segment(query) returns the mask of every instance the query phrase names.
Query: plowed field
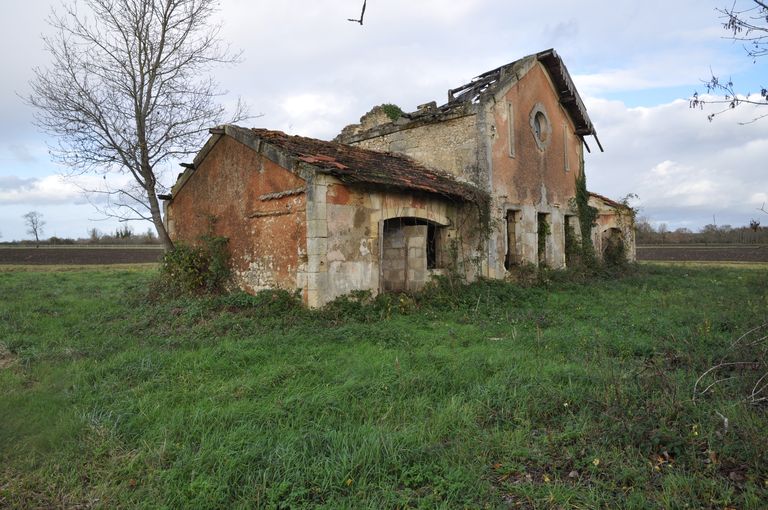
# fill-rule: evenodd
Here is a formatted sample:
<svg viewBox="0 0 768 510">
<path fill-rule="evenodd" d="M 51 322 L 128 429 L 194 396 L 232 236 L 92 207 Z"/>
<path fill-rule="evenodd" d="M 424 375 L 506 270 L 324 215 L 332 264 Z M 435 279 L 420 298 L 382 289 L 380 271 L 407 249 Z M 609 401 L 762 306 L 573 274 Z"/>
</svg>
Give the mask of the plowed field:
<svg viewBox="0 0 768 510">
<path fill-rule="evenodd" d="M 121 264 L 151 263 L 159 261 L 163 253 L 162 249 L 155 247 L 46 247 L 35 248 L 0 247 L 0 264 L 13 265 L 98 265 Z"/>
<path fill-rule="evenodd" d="M 707 261 L 730 262 L 768 262 L 768 245 L 650 245 L 637 247 L 637 259 L 648 261 Z"/>
</svg>

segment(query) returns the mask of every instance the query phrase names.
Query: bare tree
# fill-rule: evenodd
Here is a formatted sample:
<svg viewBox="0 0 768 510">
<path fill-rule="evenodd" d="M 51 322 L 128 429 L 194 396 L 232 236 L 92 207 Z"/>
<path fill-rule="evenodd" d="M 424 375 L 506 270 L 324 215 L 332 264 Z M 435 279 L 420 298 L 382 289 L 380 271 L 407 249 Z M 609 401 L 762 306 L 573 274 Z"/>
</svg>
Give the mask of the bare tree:
<svg viewBox="0 0 768 510">
<path fill-rule="evenodd" d="M 720 13 L 723 20 L 722 26 L 729 34 L 729 38 L 742 43 L 747 55 L 755 62 L 760 58 L 768 55 L 768 3 L 763 0 L 734 0 L 731 6 L 715 10 Z M 759 94 L 738 94 L 734 84 L 729 78 L 726 82 L 713 73 L 710 79 L 704 83 L 708 93 L 712 93 L 722 96 L 718 99 L 704 99 L 696 91 L 690 101 L 690 107 L 695 108 L 703 108 L 705 104 L 725 105 L 722 109 L 708 115 L 710 121 L 716 116 L 737 107 L 741 104 L 749 104 L 763 106 L 768 106 L 768 83 L 760 87 Z M 757 116 L 747 123 L 752 122 L 768 116 L 768 113 Z"/>
<path fill-rule="evenodd" d="M 99 210 L 122 221 L 148 220 L 153 223 L 160 239 L 168 249 L 173 245 L 163 225 L 158 195 L 168 190 L 161 180 L 163 165 L 193 153 L 200 145 L 209 127 L 225 122 L 236 122 L 248 117 L 240 100 L 233 115 L 226 120 L 226 109 L 216 101 L 224 92 L 207 74 L 215 65 L 236 63 L 239 59 L 220 39 L 220 25 L 210 24 L 218 6 L 218 0 L 73 0 L 59 12 L 53 11 L 48 21 L 55 34 L 44 38 L 45 47 L 52 57 L 52 63 L 48 69 L 36 69 L 28 102 L 37 108 L 36 124 L 59 141 L 52 149 L 53 156 L 70 168 L 69 177 L 87 173 L 128 175 L 130 185 L 90 191 L 107 195 Z"/>
<path fill-rule="evenodd" d="M 44 227 L 46 223 L 42 218 L 42 214 L 36 211 L 31 211 L 23 215 L 24 220 L 27 227 L 27 233 L 35 237 L 36 247 L 39 247 L 39 237 L 42 235 Z"/>
<path fill-rule="evenodd" d="M 657 230 L 660 235 L 662 244 L 664 244 L 666 240 L 667 233 L 669 232 L 668 225 L 665 223 L 660 223 L 658 226 Z"/>
</svg>

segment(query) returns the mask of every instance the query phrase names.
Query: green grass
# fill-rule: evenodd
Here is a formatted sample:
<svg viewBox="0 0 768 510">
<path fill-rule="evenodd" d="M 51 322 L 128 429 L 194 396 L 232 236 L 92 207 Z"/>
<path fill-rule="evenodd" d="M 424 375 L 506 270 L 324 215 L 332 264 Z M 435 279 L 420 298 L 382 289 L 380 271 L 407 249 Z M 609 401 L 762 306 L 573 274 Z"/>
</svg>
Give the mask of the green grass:
<svg viewBox="0 0 768 510">
<path fill-rule="evenodd" d="M 142 268 L 54 272 L 0 272 L 0 507 L 21 508 L 399 508 L 765 508 L 768 497 L 767 411 L 739 400 L 753 374 L 743 374 L 694 403 L 692 386 L 702 372 L 725 356 L 748 357 L 754 353 L 729 351 L 732 340 L 768 319 L 768 272 L 746 268 L 646 266 L 623 278 L 574 284 L 554 273 L 547 285 L 525 289 L 494 281 L 451 290 L 446 286 L 416 298 L 390 296 L 365 305 L 343 299 L 323 311 L 305 311 L 284 293 L 149 302 L 145 290 L 153 273 Z M 719 413 L 729 419 L 727 432 Z"/>
</svg>

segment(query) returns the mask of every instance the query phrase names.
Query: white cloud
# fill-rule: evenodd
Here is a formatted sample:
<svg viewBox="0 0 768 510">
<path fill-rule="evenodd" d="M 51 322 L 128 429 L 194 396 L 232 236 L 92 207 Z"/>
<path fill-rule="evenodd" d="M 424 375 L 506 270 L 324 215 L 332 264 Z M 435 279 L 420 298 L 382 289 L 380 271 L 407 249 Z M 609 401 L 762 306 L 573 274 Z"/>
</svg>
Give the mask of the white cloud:
<svg viewBox="0 0 768 510">
<path fill-rule="evenodd" d="M 278 103 L 283 119 L 280 126 L 268 126 L 266 127 L 278 128 L 288 133 L 295 133 L 324 138 L 332 138 L 338 132 L 337 125 L 350 115 L 351 107 L 354 102 L 349 98 L 330 93 L 318 94 L 306 93 L 282 98 Z"/>
<path fill-rule="evenodd" d="M 708 123 L 705 112 L 689 108 L 687 101 L 676 101 L 654 107 L 629 108 L 620 102 L 590 98 L 586 100 L 592 120 L 597 127 L 606 152 L 589 154 L 587 162 L 589 185 L 594 190 L 613 197 L 620 197 L 632 192 L 639 195 L 642 214 L 674 226 L 701 226 L 712 221 L 713 214 L 734 225 L 746 224 L 768 191 L 768 174 L 765 170 L 765 163 L 768 159 L 768 123 L 758 122 L 746 125 L 738 124 L 753 118 L 758 111 L 746 104 Z"/>
<path fill-rule="evenodd" d="M 31 207 L 43 205 L 68 204 L 85 204 L 102 200 L 98 194 L 87 196 L 87 192 L 100 191 L 106 190 L 108 184 L 113 189 L 117 186 L 126 184 L 129 179 L 125 176 L 111 176 L 107 179 L 94 175 L 86 175 L 69 177 L 57 174 L 36 178 L 23 178 L 15 176 L 0 177 L 0 205 L 27 205 Z"/>
<path fill-rule="evenodd" d="M 68 182 L 58 175 L 52 175 L 37 179 L 15 179 L 14 185 L 9 185 L 11 179 L 5 179 L 6 185 L 0 187 L 0 202 L 7 204 L 27 204 L 31 205 L 65 203 L 82 200 L 81 191 L 74 183 Z"/>
<path fill-rule="evenodd" d="M 664 3 L 664 12 L 634 0 L 617 0 L 608 7 L 602 0 L 518 2 L 495 0 L 436 0 L 369 2 L 364 26 L 346 21 L 359 15 L 362 0 L 328 0 L 321 2 L 281 2 L 257 0 L 222 0 L 220 15 L 224 38 L 245 53 L 243 64 L 213 70 L 216 79 L 235 96 L 244 96 L 255 113 L 265 113 L 251 124 L 314 137 L 331 138 L 378 103 L 393 102 L 408 110 L 431 100 L 444 101 L 448 89 L 471 80 L 475 75 L 531 53 L 553 47 L 563 56 L 587 105 L 607 152 L 590 156 L 588 165 L 591 188 L 617 198 L 632 191 L 641 195 L 645 212 L 673 222 L 700 223 L 714 208 L 734 215 L 733 223 L 756 207 L 768 188 L 764 178 L 768 122 L 739 127 L 737 120 L 749 120 L 745 108 L 707 123 L 706 113 L 689 109 L 686 101 L 651 100 L 652 92 L 668 88 L 694 89 L 711 69 L 724 76 L 748 68 L 757 73 L 741 47 L 722 40 L 723 33 L 714 9 L 723 3 L 719 0 L 682 0 Z M 46 139 L 31 127 L 32 110 L 21 102 L 16 93 L 24 94 L 32 67 L 47 65 L 39 35 L 47 30 L 43 20 L 49 7 L 60 4 L 58 0 L 42 0 L 33 2 L 10 2 L 0 23 L 0 42 L 7 47 L 25 48 L 25 52 L 12 52 L 4 62 L 4 77 L 0 85 L 0 132 L 4 144 L 0 149 L 0 175 L 20 179 L 12 190 L 0 186 L 0 204 L 83 202 L 76 186 L 57 181 L 44 149 Z M 87 206 L 82 207 L 83 218 L 96 214 Z M 645 108 L 628 108 L 625 104 L 643 104 Z M 606 95 L 624 101 L 606 101 Z"/>
</svg>

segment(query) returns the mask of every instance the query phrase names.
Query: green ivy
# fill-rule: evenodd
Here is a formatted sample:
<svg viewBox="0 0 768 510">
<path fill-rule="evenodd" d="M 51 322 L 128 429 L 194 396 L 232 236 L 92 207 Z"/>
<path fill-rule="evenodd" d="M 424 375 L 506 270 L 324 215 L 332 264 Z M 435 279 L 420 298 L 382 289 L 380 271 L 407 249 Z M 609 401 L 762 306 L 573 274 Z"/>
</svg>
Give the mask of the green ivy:
<svg viewBox="0 0 768 510">
<path fill-rule="evenodd" d="M 566 221 L 564 226 L 565 240 L 565 247 L 566 267 L 573 267 L 580 264 L 582 251 L 581 244 L 573 226 L 569 221 Z"/>
<path fill-rule="evenodd" d="M 624 267 L 627 263 L 626 245 L 621 237 L 611 236 L 607 239 L 603 255 L 603 260 L 605 266 L 612 267 Z"/>
<path fill-rule="evenodd" d="M 544 264 L 545 259 L 544 254 L 546 252 L 547 238 L 551 233 L 551 227 L 544 217 L 540 216 L 538 222 L 537 234 L 538 240 L 538 251 L 540 260 L 540 264 Z"/>
<path fill-rule="evenodd" d="M 580 170 L 576 178 L 576 194 L 575 198 L 581 233 L 581 243 L 582 260 L 585 265 L 590 266 L 595 266 L 597 262 L 591 236 L 591 231 L 597 217 L 597 209 L 589 205 L 589 193 L 587 189 L 586 179 L 583 156 L 580 162 Z"/>
</svg>

